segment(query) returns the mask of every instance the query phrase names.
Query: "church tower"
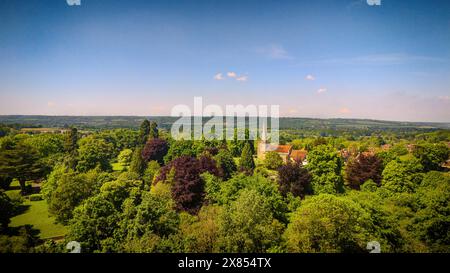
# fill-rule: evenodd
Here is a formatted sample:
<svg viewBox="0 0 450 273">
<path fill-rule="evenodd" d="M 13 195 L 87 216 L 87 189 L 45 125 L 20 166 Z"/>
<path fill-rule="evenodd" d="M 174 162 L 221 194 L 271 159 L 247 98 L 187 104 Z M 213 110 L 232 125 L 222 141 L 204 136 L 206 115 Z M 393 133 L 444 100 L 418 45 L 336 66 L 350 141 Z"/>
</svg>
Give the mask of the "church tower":
<svg viewBox="0 0 450 273">
<path fill-rule="evenodd" d="M 267 129 L 266 120 L 264 120 L 262 126 L 262 128 L 260 136 L 260 140 L 258 141 L 257 152 L 257 157 L 262 160 L 265 158 L 265 154 L 269 145 L 268 142 L 267 133 Z"/>
</svg>

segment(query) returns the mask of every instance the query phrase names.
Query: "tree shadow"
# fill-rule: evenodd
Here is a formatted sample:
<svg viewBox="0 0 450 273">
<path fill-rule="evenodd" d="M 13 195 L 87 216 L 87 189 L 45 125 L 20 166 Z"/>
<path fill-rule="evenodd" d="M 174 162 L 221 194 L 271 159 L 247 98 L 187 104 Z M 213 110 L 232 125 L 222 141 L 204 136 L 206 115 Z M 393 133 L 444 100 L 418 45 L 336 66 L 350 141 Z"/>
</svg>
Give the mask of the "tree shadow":
<svg viewBox="0 0 450 273">
<path fill-rule="evenodd" d="M 19 186 L 9 186 L 7 189 L 8 191 L 13 190 L 21 190 L 21 187 Z"/>
<path fill-rule="evenodd" d="M 34 240 L 39 240 L 39 238 L 40 230 L 33 228 L 33 225 L 27 224 L 25 225 L 14 227 L 8 227 L 4 233 L 5 234 L 9 236 L 23 236 L 25 235 L 29 237 Z"/>
<path fill-rule="evenodd" d="M 26 205 L 22 204 L 14 208 L 12 215 L 12 217 L 13 217 L 23 214 L 28 211 L 31 206 L 32 205 Z"/>
</svg>

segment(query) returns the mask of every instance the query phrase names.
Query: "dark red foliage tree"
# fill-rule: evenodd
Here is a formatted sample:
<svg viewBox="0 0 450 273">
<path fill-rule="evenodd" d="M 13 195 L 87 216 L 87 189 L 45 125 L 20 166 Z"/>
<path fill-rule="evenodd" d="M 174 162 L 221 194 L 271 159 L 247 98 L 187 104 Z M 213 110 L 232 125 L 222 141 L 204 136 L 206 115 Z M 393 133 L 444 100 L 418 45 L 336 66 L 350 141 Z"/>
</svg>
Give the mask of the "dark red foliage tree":
<svg viewBox="0 0 450 273">
<path fill-rule="evenodd" d="M 213 156 L 217 155 L 219 151 L 219 148 L 217 147 L 207 147 L 206 149 L 205 147 L 205 152 L 207 152 Z"/>
<path fill-rule="evenodd" d="M 360 153 L 359 155 L 351 159 L 347 162 L 345 176 L 346 185 L 354 189 L 358 189 L 359 191 L 361 185 L 368 180 L 371 179 L 378 185 L 381 183 L 382 165 L 382 160 L 378 156 L 374 154 L 364 153 Z"/>
<path fill-rule="evenodd" d="M 202 155 L 201 155 L 198 160 L 199 161 L 200 171 L 201 173 L 208 172 L 213 175 L 218 176 L 220 175 L 220 172 L 217 166 L 217 164 L 215 160 L 207 153 L 206 153 Z"/>
<path fill-rule="evenodd" d="M 169 147 L 167 141 L 164 140 L 159 138 L 152 138 L 147 141 L 142 151 L 142 158 L 147 162 L 154 160 L 159 162 L 161 164 L 165 163 L 164 162 L 163 157 L 167 154 Z"/>
<path fill-rule="evenodd" d="M 204 182 L 201 177 L 200 174 L 204 172 L 218 173 L 214 160 L 206 158 L 197 159 L 189 156 L 182 156 L 172 161 L 162 168 L 159 175 L 155 181 L 156 183 L 161 182 L 169 178 L 169 175 L 173 169 L 172 196 L 176 204 L 176 209 L 186 211 L 192 214 L 198 213 L 203 203 L 205 193 L 204 188 Z"/>
<path fill-rule="evenodd" d="M 289 162 L 278 169 L 279 176 L 278 180 L 280 193 L 285 196 L 290 192 L 295 196 L 303 198 L 307 194 L 311 192 L 311 181 L 312 177 L 309 173 L 308 170 L 302 167 L 301 163 L 294 162 Z"/>
</svg>

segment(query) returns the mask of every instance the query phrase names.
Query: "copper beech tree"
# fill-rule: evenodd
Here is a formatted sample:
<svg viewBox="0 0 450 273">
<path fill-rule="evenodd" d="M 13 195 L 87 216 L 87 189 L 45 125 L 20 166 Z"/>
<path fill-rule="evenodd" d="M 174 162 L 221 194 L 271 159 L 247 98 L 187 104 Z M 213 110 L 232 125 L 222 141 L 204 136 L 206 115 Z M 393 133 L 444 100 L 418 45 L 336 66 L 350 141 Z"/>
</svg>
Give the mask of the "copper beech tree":
<svg viewBox="0 0 450 273">
<path fill-rule="evenodd" d="M 197 214 L 203 204 L 205 192 L 204 187 L 204 182 L 199 174 L 206 172 L 217 175 L 219 172 L 213 159 L 204 155 L 198 159 L 194 157 L 186 156 L 182 156 L 172 161 L 161 169 L 161 172 L 154 182 L 159 183 L 170 180 L 172 192 L 172 196 L 176 204 L 177 210 L 186 211 L 192 214 Z"/>
</svg>

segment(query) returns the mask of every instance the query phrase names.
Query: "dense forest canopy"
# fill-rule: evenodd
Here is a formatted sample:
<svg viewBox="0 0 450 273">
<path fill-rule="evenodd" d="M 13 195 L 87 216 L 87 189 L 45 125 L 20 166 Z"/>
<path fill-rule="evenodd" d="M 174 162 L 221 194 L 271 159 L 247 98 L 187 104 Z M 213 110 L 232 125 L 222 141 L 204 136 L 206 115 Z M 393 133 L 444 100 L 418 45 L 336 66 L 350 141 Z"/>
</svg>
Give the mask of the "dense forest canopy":
<svg viewBox="0 0 450 273">
<path fill-rule="evenodd" d="M 258 140 L 173 140 L 167 129 L 175 119 L 167 117 L 146 118 L 138 117 L 82 117 L 2 116 L 0 130 L 0 252 L 66 252 L 65 245 L 71 241 L 80 242 L 83 252 L 328 252 L 367 252 L 367 242 L 379 241 L 382 252 L 450 252 L 450 175 L 449 171 L 450 133 L 445 124 L 420 124 L 362 120 L 281 119 L 280 135 L 282 142 L 307 153 L 305 161 L 283 160 L 277 152 L 267 152 L 264 159 L 257 157 Z M 40 226 L 32 216 L 38 206 L 50 215 L 47 226 Z M 61 233 L 48 231 L 49 227 L 60 227 Z"/>
</svg>

